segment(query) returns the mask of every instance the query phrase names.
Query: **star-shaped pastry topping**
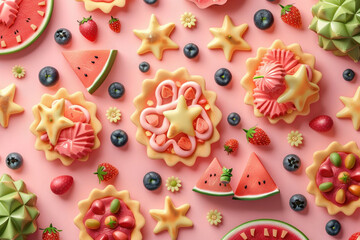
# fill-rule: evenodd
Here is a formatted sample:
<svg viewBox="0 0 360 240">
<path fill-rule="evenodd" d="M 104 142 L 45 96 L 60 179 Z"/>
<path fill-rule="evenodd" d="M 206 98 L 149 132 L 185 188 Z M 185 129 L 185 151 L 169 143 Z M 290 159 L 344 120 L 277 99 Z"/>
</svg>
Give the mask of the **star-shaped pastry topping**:
<svg viewBox="0 0 360 240">
<path fill-rule="evenodd" d="M 251 50 L 250 46 L 242 37 L 248 27 L 248 24 L 242 24 L 238 26 L 235 26 L 228 15 L 226 15 L 223 23 L 222 28 L 210 28 L 210 31 L 215 38 L 208 44 L 208 49 L 218 49 L 222 48 L 224 52 L 225 56 L 228 61 L 231 61 L 233 53 L 237 50 L 243 51 L 246 50 Z"/>
<path fill-rule="evenodd" d="M 193 121 L 199 116 L 202 111 L 202 107 L 188 107 L 185 99 L 183 95 L 182 94 L 179 98 L 176 109 L 172 110 L 164 111 L 163 114 L 169 121 L 170 125 L 167 135 L 168 138 L 172 138 L 176 136 L 176 135 L 180 133 L 184 133 L 190 136 L 195 136 L 195 133 L 193 125 Z"/>
<path fill-rule="evenodd" d="M 172 240 L 176 240 L 178 235 L 178 231 L 180 227 L 192 227 L 193 223 L 190 219 L 185 216 L 191 206 L 188 204 L 181 205 L 180 207 L 176 208 L 175 207 L 169 196 L 165 197 L 165 210 L 157 209 L 151 209 L 149 212 L 152 217 L 158 222 L 154 230 L 155 234 L 163 231 L 167 229 L 169 233 Z"/>
<path fill-rule="evenodd" d="M 291 102 L 295 105 L 296 109 L 300 112 L 303 110 L 308 98 L 314 95 L 319 91 L 319 86 L 308 80 L 307 70 L 305 65 L 302 65 L 297 71 L 294 75 L 286 75 L 285 80 L 287 87 L 283 94 L 277 99 L 278 103 L 282 103 Z"/>
<path fill-rule="evenodd" d="M 1 126 L 6 128 L 8 126 L 9 120 L 10 115 L 20 113 L 24 111 L 24 109 L 19 105 L 13 102 L 14 97 L 15 93 L 15 84 L 11 84 L 4 89 L 0 89 L 0 122 Z"/>
<path fill-rule="evenodd" d="M 175 27 L 175 23 L 169 23 L 164 25 L 160 25 L 155 15 L 153 13 L 150 20 L 149 28 L 142 30 L 133 30 L 134 34 L 143 41 L 137 53 L 140 55 L 151 51 L 155 56 L 157 58 L 160 60 L 162 59 L 163 51 L 167 49 L 179 49 L 178 45 L 170 39 L 170 35 Z"/>
<path fill-rule="evenodd" d="M 336 117 L 341 118 L 351 118 L 353 123 L 354 128 L 355 130 L 359 130 L 360 126 L 360 88 L 359 86 L 353 98 L 345 97 L 341 96 L 340 99 L 345 106 L 343 109 L 336 114 Z"/>
<path fill-rule="evenodd" d="M 50 108 L 42 104 L 38 104 L 38 108 L 41 119 L 35 131 L 42 132 L 46 132 L 48 136 L 49 140 L 52 145 L 56 145 L 58 138 L 60 134 L 61 130 L 74 126 L 73 122 L 64 116 L 65 106 L 65 101 L 66 100 L 62 99 L 58 101 Z"/>
</svg>

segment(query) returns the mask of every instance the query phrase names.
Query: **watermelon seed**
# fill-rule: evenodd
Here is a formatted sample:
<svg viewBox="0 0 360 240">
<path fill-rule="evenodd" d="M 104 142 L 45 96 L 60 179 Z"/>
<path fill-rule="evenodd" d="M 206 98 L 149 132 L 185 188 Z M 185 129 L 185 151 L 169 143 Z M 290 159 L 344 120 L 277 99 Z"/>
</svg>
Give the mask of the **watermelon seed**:
<svg viewBox="0 0 360 240">
<path fill-rule="evenodd" d="M 248 173 L 247 178 L 249 178 L 249 174 Z"/>
<path fill-rule="evenodd" d="M 95 64 L 95 61 L 91 61 L 92 64 Z"/>
<path fill-rule="evenodd" d="M 83 75 L 86 77 L 88 77 L 88 75 L 86 74 Z"/>
<path fill-rule="evenodd" d="M 98 59 L 98 56 L 95 56 L 96 59 Z"/>
<path fill-rule="evenodd" d="M 216 173 L 213 175 L 216 176 Z"/>
<path fill-rule="evenodd" d="M 263 180 L 263 184 L 267 183 L 265 182 L 267 181 Z"/>
<path fill-rule="evenodd" d="M 79 71 L 80 69 L 80 67 L 76 67 L 78 68 Z"/>
<path fill-rule="evenodd" d="M 205 181 L 205 184 L 207 184 L 207 181 Z"/>
<path fill-rule="evenodd" d="M 258 185 L 261 185 L 261 182 L 259 180 Z"/>
<path fill-rule="evenodd" d="M 210 174 L 210 177 L 212 177 L 212 174 Z"/>
<path fill-rule="evenodd" d="M 221 186 L 221 183 L 219 183 L 219 186 Z"/>
<path fill-rule="evenodd" d="M 247 189 L 247 185 L 245 185 L 244 188 Z"/>
</svg>

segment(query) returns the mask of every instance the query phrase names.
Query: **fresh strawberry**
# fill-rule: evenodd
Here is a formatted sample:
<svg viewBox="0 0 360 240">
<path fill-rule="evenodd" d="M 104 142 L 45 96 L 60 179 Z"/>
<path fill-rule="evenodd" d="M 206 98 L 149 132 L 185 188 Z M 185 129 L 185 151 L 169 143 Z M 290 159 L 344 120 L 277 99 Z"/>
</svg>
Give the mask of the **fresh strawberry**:
<svg viewBox="0 0 360 240">
<path fill-rule="evenodd" d="M 100 184 L 103 181 L 108 181 L 113 178 L 117 176 L 118 174 L 119 173 L 117 168 L 112 165 L 108 163 L 102 163 L 98 165 L 97 172 L 94 172 L 94 175 L 95 173 L 98 177 L 99 181 Z"/>
<path fill-rule="evenodd" d="M 302 23 L 300 11 L 296 7 L 292 5 L 288 5 L 284 6 L 280 4 L 279 4 L 281 7 L 282 8 L 281 13 L 281 19 L 287 24 L 296 28 L 300 28 L 302 27 Z"/>
<path fill-rule="evenodd" d="M 224 147 L 224 151 L 225 151 L 229 154 L 236 152 L 238 148 L 238 141 L 235 139 L 230 139 L 226 141 Z"/>
<path fill-rule="evenodd" d="M 53 193 L 59 195 L 61 195 L 67 192 L 71 187 L 73 183 L 73 177 L 68 175 L 63 175 L 55 178 L 51 181 L 50 188 Z"/>
<path fill-rule="evenodd" d="M 328 131 L 332 128 L 333 124 L 333 121 L 331 117 L 326 115 L 321 115 L 317 117 L 310 121 L 309 126 L 316 131 L 320 132 L 324 132 Z"/>
<path fill-rule="evenodd" d="M 50 224 L 50 226 L 44 229 L 39 228 L 41 229 L 39 230 L 43 230 L 42 239 L 43 240 L 58 240 L 60 239 L 59 232 L 63 231 L 58 229 L 57 228 L 52 226 L 52 224 Z"/>
<path fill-rule="evenodd" d="M 358 233 L 354 233 L 349 239 L 350 240 L 360 240 L 360 232 L 356 232 Z"/>
<path fill-rule="evenodd" d="M 109 21 L 109 25 L 110 29 L 116 33 L 119 33 L 121 28 L 121 26 L 120 22 L 118 18 L 114 18 L 112 15 L 111 18 Z"/>
<path fill-rule="evenodd" d="M 89 18 L 85 18 L 84 16 L 83 20 L 79 21 L 79 28 L 80 32 L 84 37 L 90 41 L 95 41 L 97 36 L 97 31 L 98 31 L 96 22 L 92 20 L 92 19 L 91 15 Z"/>
<path fill-rule="evenodd" d="M 249 143 L 256 145 L 268 145 L 270 144 L 270 140 L 267 134 L 260 128 L 255 126 L 255 127 L 250 128 L 249 130 L 243 129 L 246 133 L 246 137 Z"/>
</svg>

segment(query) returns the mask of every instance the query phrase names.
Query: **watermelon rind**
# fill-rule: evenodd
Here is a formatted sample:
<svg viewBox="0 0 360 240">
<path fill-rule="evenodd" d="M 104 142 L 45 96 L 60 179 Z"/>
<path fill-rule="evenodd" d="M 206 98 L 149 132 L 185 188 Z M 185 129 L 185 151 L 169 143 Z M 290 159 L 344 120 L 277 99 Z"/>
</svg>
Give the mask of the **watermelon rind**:
<svg viewBox="0 0 360 240">
<path fill-rule="evenodd" d="M 267 193 L 252 195 L 239 196 L 235 195 L 234 194 L 233 199 L 238 200 L 256 200 L 266 198 L 276 194 L 280 193 L 280 190 L 278 189 L 276 189 L 272 191 Z"/>
<path fill-rule="evenodd" d="M 117 50 L 111 49 L 110 52 L 108 59 L 102 70 L 97 77 L 93 82 L 91 86 L 87 88 L 87 91 L 91 94 L 95 92 L 97 90 L 107 77 L 112 68 L 114 62 L 116 58 L 117 52 Z"/>
<path fill-rule="evenodd" d="M 234 192 L 233 191 L 225 192 L 219 192 L 206 190 L 200 189 L 199 188 L 195 186 L 192 190 L 195 192 L 211 196 L 233 196 L 234 194 Z"/>
<path fill-rule="evenodd" d="M 54 0 L 48 0 L 46 15 L 44 20 L 34 35 L 33 35 L 17 47 L 9 48 L 2 50 L 0 48 L 0 55 L 5 55 L 14 53 L 22 50 L 26 48 L 35 42 L 42 34 L 46 28 L 51 18 L 53 10 L 54 4 Z"/>
<path fill-rule="evenodd" d="M 239 225 L 228 232 L 221 240 L 228 240 L 232 237 L 239 233 L 244 229 L 248 228 L 249 227 L 256 227 L 260 225 L 270 225 L 276 226 L 280 228 L 282 228 L 295 235 L 300 239 L 303 240 L 309 240 L 306 235 L 297 228 L 290 224 L 279 220 L 271 219 L 255 219 L 257 220 L 252 220 Z"/>
</svg>

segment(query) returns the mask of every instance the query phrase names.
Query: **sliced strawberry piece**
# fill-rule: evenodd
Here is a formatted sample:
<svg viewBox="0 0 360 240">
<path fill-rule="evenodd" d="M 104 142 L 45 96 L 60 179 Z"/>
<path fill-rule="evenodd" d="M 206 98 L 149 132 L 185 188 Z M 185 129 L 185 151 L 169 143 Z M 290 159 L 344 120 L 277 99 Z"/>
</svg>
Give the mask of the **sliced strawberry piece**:
<svg viewBox="0 0 360 240">
<path fill-rule="evenodd" d="M 191 148 L 192 146 L 190 141 L 189 138 L 185 137 L 181 137 L 178 142 L 179 147 L 184 150 L 188 151 L 192 149 Z"/>
<path fill-rule="evenodd" d="M 152 126 L 156 127 L 157 125 L 158 127 L 159 121 L 159 116 L 155 114 L 151 114 L 149 115 L 148 115 L 145 117 L 147 122 Z"/>
<path fill-rule="evenodd" d="M 190 87 L 185 91 L 184 95 L 184 98 L 187 100 L 191 100 L 195 99 L 195 90 L 191 87 Z"/>
<path fill-rule="evenodd" d="M 205 133 L 209 128 L 209 127 L 205 120 L 201 118 L 198 118 L 196 122 L 196 131 L 202 134 L 203 133 Z"/>
<path fill-rule="evenodd" d="M 155 142 L 160 146 L 164 145 L 166 141 L 166 135 L 164 134 L 162 134 L 155 137 Z"/>
<path fill-rule="evenodd" d="M 163 99 L 168 98 L 173 96 L 173 92 L 172 91 L 169 87 L 165 86 L 164 86 L 161 91 L 161 95 Z"/>
<path fill-rule="evenodd" d="M 64 116 L 74 122 L 80 122 L 85 123 L 86 121 L 86 117 L 84 113 L 75 109 L 70 108 L 66 108 L 64 114 Z"/>
</svg>

